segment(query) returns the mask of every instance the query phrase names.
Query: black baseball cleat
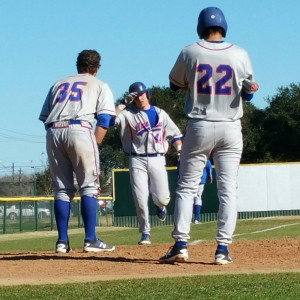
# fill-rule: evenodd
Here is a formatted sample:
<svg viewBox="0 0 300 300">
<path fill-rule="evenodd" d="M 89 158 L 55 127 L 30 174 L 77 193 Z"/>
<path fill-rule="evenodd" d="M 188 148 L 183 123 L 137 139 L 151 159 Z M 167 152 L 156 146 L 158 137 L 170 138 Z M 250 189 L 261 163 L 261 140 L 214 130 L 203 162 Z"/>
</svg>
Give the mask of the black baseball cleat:
<svg viewBox="0 0 300 300">
<path fill-rule="evenodd" d="M 164 221 L 165 221 L 167 214 L 167 210 L 165 206 L 161 207 L 156 206 L 157 212 L 157 216 L 159 220 L 163 222 Z"/>
<path fill-rule="evenodd" d="M 143 233 L 141 237 L 141 240 L 137 243 L 140 245 L 150 245 L 151 243 L 151 241 L 150 234 Z"/>
<path fill-rule="evenodd" d="M 159 259 L 159 263 L 172 264 L 176 263 L 174 262 L 182 263 L 186 262 L 188 259 L 188 253 L 187 246 L 182 246 L 176 247 L 175 245 L 171 247 L 170 247 L 168 251 L 165 256 L 164 256 Z"/>
<path fill-rule="evenodd" d="M 97 239 L 93 241 L 89 240 L 85 240 L 84 243 L 84 249 L 83 247 L 84 252 L 104 252 L 102 251 L 110 252 L 115 250 L 115 246 L 107 244 L 103 241 L 97 238 Z"/>
<path fill-rule="evenodd" d="M 233 260 L 228 251 L 218 250 L 216 250 L 215 255 L 215 264 L 219 265 L 223 265 L 233 263 Z"/>
<path fill-rule="evenodd" d="M 69 242 L 61 241 L 57 241 L 56 246 L 56 251 L 54 252 L 59 253 L 67 253 L 72 252 L 72 250 L 69 244 Z"/>
</svg>

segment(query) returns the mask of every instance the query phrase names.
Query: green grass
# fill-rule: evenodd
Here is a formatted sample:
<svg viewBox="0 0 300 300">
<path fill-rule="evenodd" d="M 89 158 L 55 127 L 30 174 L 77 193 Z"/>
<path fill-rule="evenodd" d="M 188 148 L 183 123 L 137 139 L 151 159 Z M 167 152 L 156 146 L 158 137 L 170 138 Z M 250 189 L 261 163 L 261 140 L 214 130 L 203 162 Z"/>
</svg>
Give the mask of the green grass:
<svg viewBox="0 0 300 300">
<path fill-rule="evenodd" d="M 300 291 L 300 270 L 298 272 L 286 273 L 250 274 L 191 276 L 172 278 L 103 281 L 80 284 L 42 285 L 36 286 L 25 285 L 15 286 L 0 286 L 0 299 L 41 299 L 167 299 L 291 299 L 298 299 Z M 300 238 L 300 216 L 296 217 L 279 217 L 260 219 L 242 220 L 238 221 L 234 240 L 247 240 L 293 238 Z M 6 253 L 53 250 L 57 235 L 56 231 L 48 232 L 21 233 L 0 235 L 0 253 Z M 137 228 L 121 228 L 101 227 L 97 229 L 99 237 L 110 243 L 117 245 L 136 245 L 140 235 Z M 191 241 L 201 240 L 205 242 L 213 242 L 216 234 L 216 222 L 208 222 L 201 225 L 191 225 Z M 171 236 L 172 226 L 152 227 L 152 243 L 160 243 L 173 244 Z M 83 244 L 83 229 L 70 230 L 70 240 L 73 248 L 81 248 Z"/>
<path fill-rule="evenodd" d="M 299 299 L 300 281 L 300 273 L 281 273 L 279 274 L 265 274 L 221 275 L 199 276 L 189 276 L 181 278 L 172 278 L 133 280 L 103 281 L 99 282 L 76 284 L 34 286 L 0 287 L 1 300 L 10 299 L 40 299 L 85 299 L 171 299 L 246 299 Z"/>
<path fill-rule="evenodd" d="M 239 220 L 236 228 L 234 240 L 264 239 L 269 238 L 300 237 L 300 217 L 274 217 L 270 218 L 243 220 Z M 0 252 L 52 251 L 54 247 L 57 237 L 56 231 L 31 232 L 0 235 Z M 137 245 L 140 235 L 137 228 L 127 228 L 97 227 L 98 236 L 108 243 L 116 245 Z M 216 228 L 216 222 L 207 222 L 200 225 L 191 225 L 191 242 L 197 240 L 201 240 L 205 242 L 211 242 L 215 240 Z M 173 226 L 160 226 L 152 228 L 152 235 L 151 239 L 153 244 L 163 243 L 172 244 L 173 240 L 171 236 Z M 73 249 L 83 247 L 84 228 L 70 230 L 69 238 Z M 21 238 L 22 243 L 19 242 Z"/>
</svg>

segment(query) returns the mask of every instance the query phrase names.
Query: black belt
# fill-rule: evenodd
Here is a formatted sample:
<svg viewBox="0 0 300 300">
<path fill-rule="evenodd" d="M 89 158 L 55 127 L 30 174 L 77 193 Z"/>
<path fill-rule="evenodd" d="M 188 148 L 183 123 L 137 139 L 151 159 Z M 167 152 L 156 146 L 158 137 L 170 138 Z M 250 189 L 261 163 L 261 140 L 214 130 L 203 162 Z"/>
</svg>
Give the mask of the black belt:
<svg viewBox="0 0 300 300">
<path fill-rule="evenodd" d="M 68 122 L 69 125 L 74 124 L 81 124 L 81 120 L 70 120 L 66 121 L 60 121 L 63 122 Z M 53 126 L 56 122 L 51 122 L 53 123 L 48 123 L 50 124 L 46 125 L 46 129 L 52 128 Z M 60 122 L 59 120 L 58 122 Z"/>
<path fill-rule="evenodd" d="M 143 154 L 131 153 L 131 156 L 146 157 L 151 157 L 164 156 L 164 154 L 162 153 L 157 153 L 147 154 Z"/>
</svg>

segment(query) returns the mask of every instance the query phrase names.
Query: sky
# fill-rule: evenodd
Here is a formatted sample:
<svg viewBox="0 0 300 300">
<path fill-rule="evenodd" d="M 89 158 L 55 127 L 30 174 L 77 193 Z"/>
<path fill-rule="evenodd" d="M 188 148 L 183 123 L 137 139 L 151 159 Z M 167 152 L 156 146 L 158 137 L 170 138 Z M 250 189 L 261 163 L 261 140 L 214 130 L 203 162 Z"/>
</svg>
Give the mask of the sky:
<svg viewBox="0 0 300 300">
<path fill-rule="evenodd" d="M 275 1 L 267 0 L 225 0 L 221 1 L 191 0 L 22 0 L 2 1 L 0 3 L 0 51 L 1 63 L 0 86 L 1 90 L 0 145 L 0 177 L 13 172 L 19 172 L 23 174 L 35 172 L 45 167 L 47 161 L 44 125 L 38 119 L 46 94 L 54 82 L 68 75 L 77 74 L 76 61 L 78 53 L 85 49 L 96 49 L 101 55 L 101 69 L 96 77 L 108 83 L 116 100 L 123 96 L 132 82 L 141 81 L 149 87 L 155 86 L 169 87 L 168 74 L 183 47 L 199 40 L 196 30 L 198 16 L 201 10 L 209 6 L 219 7 L 225 15 L 228 25 L 226 41 L 239 45 L 248 51 L 253 66 L 255 79 L 259 83 L 260 87 L 252 102 L 257 108 L 264 109 L 268 104 L 267 100 L 276 95 L 279 87 L 288 86 L 292 83 L 299 83 L 300 51 L 300 20 L 299 16 L 300 0 Z"/>
</svg>

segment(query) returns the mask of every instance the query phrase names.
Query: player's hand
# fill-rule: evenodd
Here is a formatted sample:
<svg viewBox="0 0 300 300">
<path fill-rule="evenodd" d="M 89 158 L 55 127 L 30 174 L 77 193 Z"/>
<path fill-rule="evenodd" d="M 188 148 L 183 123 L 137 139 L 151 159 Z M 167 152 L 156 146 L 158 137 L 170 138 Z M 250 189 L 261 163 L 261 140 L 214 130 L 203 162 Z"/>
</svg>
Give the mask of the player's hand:
<svg viewBox="0 0 300 300">
<path fill-rule="evenodd" d="M 255 82 L 248 79 L 245 79 L 243 82 L 243 88 L 244 92 L 248 93 L 252 93 L 257 91 L 259 88 L 259 87 L 258 83 Z"/>
<path fill-rule="evenodd" d="M 259 88 L 259 87 L 258 83 L 254 82 L 252 83 L 250 88 L 251 92 L 256 92 Z"/>
<path fill-rule="evenodd" d="M 138 92 L 131 92 L 133 93 L 129 93 L 125 96 L 124 103 L 125 101 L 125 105 L 129 105 L 130 104 L 134 101 L 138 94 L 136 93 Z"/>
</svg>

